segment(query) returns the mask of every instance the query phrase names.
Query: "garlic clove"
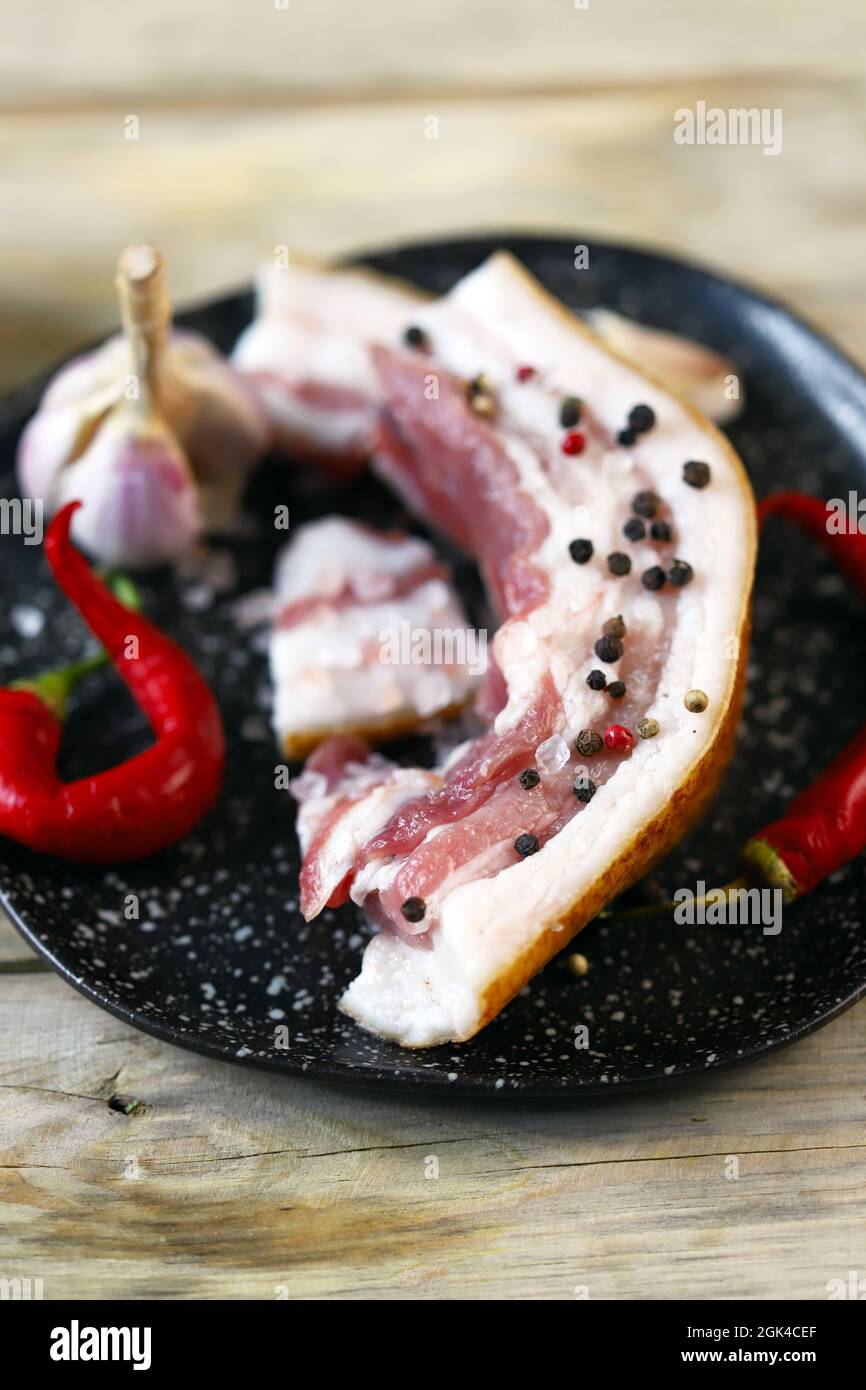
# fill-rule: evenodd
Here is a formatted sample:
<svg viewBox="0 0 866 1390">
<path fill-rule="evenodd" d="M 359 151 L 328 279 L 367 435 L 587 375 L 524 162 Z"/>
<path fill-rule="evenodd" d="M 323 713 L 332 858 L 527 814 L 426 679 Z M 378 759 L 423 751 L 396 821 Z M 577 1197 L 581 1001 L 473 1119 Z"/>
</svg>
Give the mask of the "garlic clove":
<svg viewBox="0 0 866 1390">
<path fill-rule="evenodd" d="M 167 414 L 195 465 L 198 477 L 209 478 L 226 471 L 250 471 L 268 445 L 268 428 L 264 413 L 253 388 L 206 340 L 194 334 L 178 332 L 172 335 L 169 368 L 163 388 Z"/>
<path fill-rule="evenodd" d="M 100 354 L 85 354 L 61 369 L 46 389 L 37 411 L 26 426 L 19 443 L 16 469 L 23 495 L 41 499 L 50 512 L 55 509 L 53 496 L 59 471 L 86 448 L 102 421 L 122 394 L 124 380 L 115 367 L 119 357 L 116 349 L 112 353 L 113 363 L 110 370 L 94 369 L 94 361 Z M 127 351 L 125 360 L 128 369 L 129 356 Z"/>
<path fill-rule="evenodd" d="M 40 500 L 49 514 L 56 509 L 55 495 L 58 477 L 66 462 L 79 453 L 78 441 L 89 425 L 95 425 L 102 416 L 91 419 L 75 408 L 68 407 L 63 409 L 41 410 L 34 415 L 24 430 L 19 444 L 17 460 L 17 472 L 20 489 L 24 496 Z"/>
<path fill-rule="evenodd" d="M 158 385 L 160 410 L 183 445 L 200 487 L 204 525 L 207 530 L 233 529 L 242 493 L 252 471 L 269 445 L 269 430 L 262 407 L 253 388 L 199 335 L 178 331 L 172 335 Z"/>
<path fill-rule="evenodd" d="M 106 399 L 110 404 L 118 399 L 127 386 L 133 369 L 129 345 L 123 334 L 116 334 L 95 350 L 80 354 L 61 367 L 45 388 L 39 407 L 53 409 L 77 404 L 92 397 Z"/>
<path fill-rule="evenodd" d="M 170 430 L 158 420 L 150 419 L 144 427 L 136 412 L 120 406 L 109 416 L 82 455 L 59 475 L 56 507 L 78 498 L 85 502 L 72 521 L 75 540 L 105 565 L 140 569 L 173 561 L 188 548 L 202 527 L 197 492 L 186 457 Z"/>
<path fill-rule="evenodd" d="M 740 380 L 733 364 L 711 350 L 690 340 L 666 331 L 648 327 L 606 309 L 592 309 L 586 315 L 591 326 L 610 348 L 627 358 L 692 404 L 716 424 L 727 423 L 736 417 L 744 406 Z"/>
</svg>

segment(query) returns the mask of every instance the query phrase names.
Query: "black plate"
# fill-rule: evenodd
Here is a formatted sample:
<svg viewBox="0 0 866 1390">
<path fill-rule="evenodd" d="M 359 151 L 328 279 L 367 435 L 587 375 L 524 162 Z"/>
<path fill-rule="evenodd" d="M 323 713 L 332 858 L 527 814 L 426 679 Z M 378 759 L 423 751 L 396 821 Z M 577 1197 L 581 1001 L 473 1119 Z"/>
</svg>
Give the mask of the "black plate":
<svg viewBox="0 0 866 1390">
<path fill-rule="evenodd" d="M 25 938 L 76 988 L 115 1015 L 165 1040 L 247 1066 L 380 1086 L 480 1094 L 572 1095 L 661 1084 L 761 1055 L 824 1024 L 866 992 L 866 941 L 862 929 L 866 859 L 862 858 L 787 913 L 779 937 L 752 927 L 678 927 L 666 919 L 589 927 L 579 938 L 590 972 L 580 980 L 555 960 L 482 1035 L 468 1044 L 412 1053 L 366 1034 L 336 1011 L 337 997 L 359 966 L 364 931 L 352 907 L 305 925 L 297 912 L 298 859 L 288 795 L 274 789 L 275 752 L 268 733 L 266 662 L 238 625 L 232 609 L 240 593 L 268 584 L 276 539 L 265 523 L 256 539 L 230 545 L 241 579 L 235 591 L 194 612 L 209 596 L 160 574 L 144 584 L 148 611 L 192 652 L 219 696 L 230 740 L 228 781 L 220 806 L 185 844 L 144 864 L 103 872 L 44 861 L 5 841 L 0 848 L 0 885 L 4 903 Z M 836 350 L 776 303 L 692 266 L 629 249 L 590 243 L 589 270 L 574 270 L 574 239 L 486 238 L 407 248 L 363 258 L 370 264 L 441 292 L 498 246 L 508 246 L 557 295 L 576 308 L 600 303 L 699 339 L 732 356 L 746 381 L 749 408 L 731 432 L 760 496 L 781 483 L 836 497 L 866 486 L 866 380 Z M 856 729 L 866 709 L 866 639 L 860 606 L 814 550 L 775 524 L 762 545 L 746 713 L 736 755 L 710 816 L 659 872 L 666 887 L 725 881 L 748 834 L 775 817 Z M 78 653 L 83 636 L 47 576 L 39 549 L 5 536 L 2 545 L 0 683 Z M 146 742 L 145 726 L 112 673 L 92 679 L 74 709 L 63 754 L 69 776 L 124 758 Z M 334 508 L 383 523 L 406 523 L 398 504 L 370 479 L 341 494 L 317 494 L 297 474 L 267 466 L 253 487 L 249 504 L 264 519 L 276 501 L 289 503 L 294 523 Z M 251 296 L 242 294 L 183 317 L 227 351 L 250 316 Z M 0 419 L 0 442 L 7 493 L 16 438 L 36 399 L 36 388 L 19 394 Z M 37 605 L 46 615 L 42 633 L 23 641 L 9 621 L 16 604 Z M 462 565 L 468 602 L 479 612 L 475 572 Z M 141 902 L 139 921 L 123 917 L 129 893 Z M 589 1027 L 589 1049 L 575 1048 L 575 1027 Z M 278 1025 L 289 1025 L 289 1048 L 274 1043 Z M 424 740 L 414 740 L 405 754 L 429 756 Z"/>
</svg>

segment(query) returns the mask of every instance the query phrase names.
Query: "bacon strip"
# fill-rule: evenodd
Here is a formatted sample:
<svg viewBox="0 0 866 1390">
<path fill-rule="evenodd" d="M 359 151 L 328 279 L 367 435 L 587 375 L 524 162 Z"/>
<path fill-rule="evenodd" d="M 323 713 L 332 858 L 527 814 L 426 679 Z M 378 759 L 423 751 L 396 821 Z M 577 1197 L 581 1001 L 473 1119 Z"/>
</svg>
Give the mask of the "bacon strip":
<svg viewBox="0 0 866 1390">
<path fill-rule="evenodd" d="M 436 373 L 438 392 L 432 400 L 428 395 L 430 364 L 404 354 L 376 346 L 372 354 L 387 401 L 376 442 L 377 471 L 411 501 L 415 510 L 477 559 L 498 612 L 505 618 L 528 612 L 548 595 L 547 578 L 531 560 L 549 530 L 548 520 L 519 482 L 518 472 L 500 437 L 468 407 L 464 383 L 439 367 Z"/>
<path fill-rule="evenodd" d="M 297 529 L 278 562 L 275 584 L 278 607 L 270 645 L 276 735 L 289 757 L 298 757 L 332 733 L 351 732 L 380 740 L 411 729 L 432 716 L 462 708 L 484 670 L 486 648 L 470 628 L 447 571 L 427 542 L 395 531 L 385 532 L 339 517 L 325 517 Z"/>
<path fill-rule="evenodd" d="M 381 394 L 368 352 L 372 342 L 398 344 L 424 297 L 409 287 L 362 270 L 338 270 L 293 260 L 288 267 L 264 266 L 257 281 L 257 316 L 236 343 L 232 363 L 252 380 L 270 424 L 273 450 L 288 459 L 313 465 L 330 478 L 349 479 L 366 467 Z"/>
<path fill-rule="evenodd" d="M 401 791 L 388 811 L 383 790 L 353 798 L 351 774 L 324 798 L 328 844 L 305 842 L 305 913 L 351 896 L 379 931 L 340 1006 L 366 1026 L 413 1046 L 471 1036 L 555 950 L 558 931 L 575 930 L 677 834 L 675 806 L 705 798 L 729 748 L 741 653 L 732 662 L 723 655 L 724 635 L 742 630 L 755 548 L 750 495 L 736 458 L 704 422 L 603 349 L 542 293 L 508 257 L 497 256 L 420 317 L 430 356 L 375 345 L 370 352 L 384 401 L 374 464 L 410 507 L 476 558 L 500 618 L 482 704 L 487 728 L 455 753 L 426 785 Z M 623 537 L 636 493 L 652 488 L 674 540 Z M 694 566 L 694 583 L 656 592 L 640 583 L 643 570 L 672 564 L 674 556 Z M 683 462 L 701 457 L 711 466 L 714 529 L 707 526 L 707 500 L 682 479 Z M 601 734 L 615 723 L 632 728 L 632 738 L 583 757 L 576 750 L 581 729 Z M 564 399 L 573 395 L 584 403 L 575 447 L 559 417 Z M 596 649 L 604 624 L 622 614 L 625 651 Z M 708 717 L 689 715 L 682 697 L 695 684 L 708 694 Z M 594 669 L 627 687 L 621 699 L 586 682 Z M 639 404 L 651 430 L 620 439 L 630 413 Z M 464 383 L 481 372 L 487 396 L 483 418 Z M 659 737 L 642 744 L 633 731 L 644 715 L 658 719 Z M 593 554 L 577 564 L 570 543 L 579 537 L 592 541 Z M 624 576 L 606 560 L 611 551 L 627 553 L 632 568 Z"/>
<path fill-rule="evenodd" d="M 405 770 L 371 753 L 365 742 L 350 735 L 328 740 L 308 760 L 304 774 L 291 785 L 299 804 L 298 831 L 304 855 L 300 881 L 302 911 L 308 920 L 318 915 L 325 906 L 335 906 L 345 900 L 347 880 L 353 873 L 361 842 L 356 828 L 360 826 L 361 838 L 369 832 L 370 826 L 386 821 L 403 801 L 439 783 L 439 775 L 419 770 Z"/>
</svg>

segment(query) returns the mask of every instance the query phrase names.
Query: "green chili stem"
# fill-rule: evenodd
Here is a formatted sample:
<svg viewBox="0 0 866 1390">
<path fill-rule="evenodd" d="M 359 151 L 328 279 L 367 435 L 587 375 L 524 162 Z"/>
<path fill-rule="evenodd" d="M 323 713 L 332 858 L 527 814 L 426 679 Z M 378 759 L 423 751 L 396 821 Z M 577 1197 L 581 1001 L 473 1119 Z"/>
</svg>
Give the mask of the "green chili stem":
<svg viewBox="0 0 866 1390">
<path fill-rule="evenodd" d="M 104 667 L 108 661 L 108 656 L 104 649 L 100 649 L 88 657 L 82 658 L 65 666 L 44 672 L 33 678 L 17 680 L 11 683 L 9 689 L 31 692 L 45 703 L 55 718 L 61 721 L 66 718 L 68 699 L 78 682 L 89 674 Z M 112 590 L 119 601 L 132 611 L 139 611 L 141 607 L 141 597 L 137 586 L 126 576 L 116 575 L 109 582 Z"/>
<path fill-rule="evenodd" d="M 621 921 L 656 916 L 674 911 L 680 904 L 673 900 L 667 900 L 662 902 L 625 910 L 617 910 L 612 907 L 606 907 L 597 915 L 606 921 Z M 754 885 L 754 881 L 743 875 L 718 888 L 712 889 L 707 894 L 692 900 L 692 906 L 706 904 L 710 897 L 715 901 L 717 893 L 724 892 L 727 899 L 734 892 Z"/>
</svg>

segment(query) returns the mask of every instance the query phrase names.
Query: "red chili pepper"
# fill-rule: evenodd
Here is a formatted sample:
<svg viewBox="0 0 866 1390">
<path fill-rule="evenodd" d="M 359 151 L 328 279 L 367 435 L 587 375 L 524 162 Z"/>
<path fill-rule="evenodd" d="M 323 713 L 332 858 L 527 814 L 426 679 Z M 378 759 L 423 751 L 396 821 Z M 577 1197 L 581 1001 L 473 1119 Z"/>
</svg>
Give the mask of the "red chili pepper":
<svg viewBox="0 0 866 1390">
<path fill-rule="evenodd" d="M 788 902 L 806 893 L 866 847 L 866 724 L 808 789 L 796 796 L 783 817 L 764 828 L 748 841 L 743 852 L 744 868 L 763 882 L 782 889 Z M 773 514 L 794 522 L 821 543 L 866 599 L 866 536 L 857 531 L 833 532 L 827 529 L 831 513 L 824 502 L 797 492 L 782 492 L 763 500 L 758 509 L 760 523 Z"/>
<path fill-rule="evenodd" d="M 80 502 L 71 502 L 58 513 L 45 536 L 45 553 L 55 578 L 105 648 L 119 673 L 149 720 L 157 741 L 140 755 L 108 771 L 70 783 L 59 781 L 55 764 L 63 729 L 53 701 L 38 694 L 40 682 L 21 683 L 21 688 L 0 690 L 0 833 L 33 849 L 78 862 L 105 863 L 144 858 L 185 837 L 214 804 L 221 786 L 226 752 L 220 714 L 206 683 L 180 648 L 146 619 L 123 606 L 96 577 L 70 542 L 71 519 Z"/>
<path fill-rule="evenodd" d="M 783 491 L 765 499 L 758 505 L 758 519 L 761 526 L 768 517 L 776 515 L 796 523 L 825 548 L 845 575 L 866 599 L 866 536 L 858 531 L 835 532 L 829 529 L 829 523 L 835 512 L 822 500 L 794 491 Z"/>
</svg>

